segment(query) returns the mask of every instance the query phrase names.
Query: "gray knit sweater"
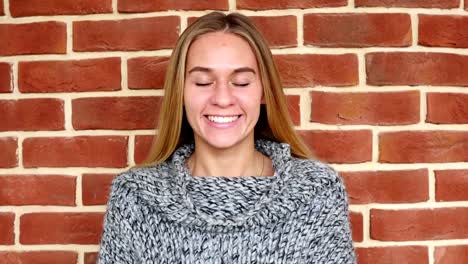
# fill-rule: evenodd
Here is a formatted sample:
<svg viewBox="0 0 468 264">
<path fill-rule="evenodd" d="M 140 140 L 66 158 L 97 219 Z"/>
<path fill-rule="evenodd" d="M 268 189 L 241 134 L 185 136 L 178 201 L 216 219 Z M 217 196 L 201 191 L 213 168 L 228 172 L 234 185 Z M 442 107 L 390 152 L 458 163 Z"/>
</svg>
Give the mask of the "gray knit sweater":
<svg viewBox="0 0 468 264">
<path fill-rule="evenodd" d="M 121 174 L 113 181 L 106 214 L 99 255 L 99 263 L 145 263 L 172 264 L 181 263 L 220 264 L 283 263 L 287 264 L 304 263 L 356 263 L 348 218 L 348 209 L 346 193 L 340 177 L 331 167 L 318 161 L 298 159 L 291 156 L 289 145 L 263 140 L 256 140 L 255 144 L 257 149 L 272 159 L 275 171 L 275 176 L 217 177 L 196 177 L 191 176 L 184 163 L 194 150 L 194 145 L 185 145 L 175 151 L 171 158 L 160 165 L 144 168 L 134 168 Z"/>
</svg>

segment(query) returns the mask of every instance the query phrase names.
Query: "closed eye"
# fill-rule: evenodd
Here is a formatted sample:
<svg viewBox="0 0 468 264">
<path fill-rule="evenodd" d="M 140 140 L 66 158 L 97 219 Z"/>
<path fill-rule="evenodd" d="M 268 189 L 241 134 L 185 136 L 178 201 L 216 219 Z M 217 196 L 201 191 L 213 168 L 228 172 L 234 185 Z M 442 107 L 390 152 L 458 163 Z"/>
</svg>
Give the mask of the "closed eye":
<svg viewBox="0 0 468 264">
<path fill-rule="evenodd" d="M 244 87 L 248 86 L 250 83 L 233 83 L 235 86 Z"/>
<path fill-rule="evenodd" d="M 196 83 L 197 86 L 208 86 L 212 84 L 213 83 Z"/>
</svg>

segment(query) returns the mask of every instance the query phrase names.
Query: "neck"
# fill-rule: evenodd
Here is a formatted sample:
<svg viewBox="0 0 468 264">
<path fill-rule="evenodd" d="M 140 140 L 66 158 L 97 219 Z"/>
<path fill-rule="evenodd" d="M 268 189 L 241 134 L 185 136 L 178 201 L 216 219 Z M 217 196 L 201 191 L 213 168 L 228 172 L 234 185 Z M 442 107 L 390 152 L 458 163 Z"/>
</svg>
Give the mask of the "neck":
<svg viewBox="0 0 468 264">
<path fill-rule="evenodd" d="M 193 176 L 224 176 L 228 177 L 245 176 L 262 176 L 265 164 L 265 157 L 255 149 L 253 139 L 252 142 L 246 142 L 227 149 L 217 149 L 200 142 L 195 142 L 195 150 L 188 162 L 189 168 Z"/>
</svg>

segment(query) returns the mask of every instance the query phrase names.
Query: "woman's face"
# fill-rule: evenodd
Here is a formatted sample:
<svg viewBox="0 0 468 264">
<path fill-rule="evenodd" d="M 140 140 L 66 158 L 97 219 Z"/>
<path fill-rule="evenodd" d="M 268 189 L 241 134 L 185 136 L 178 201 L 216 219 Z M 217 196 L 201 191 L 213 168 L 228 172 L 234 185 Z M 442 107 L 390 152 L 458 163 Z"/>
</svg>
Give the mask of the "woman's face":
<svg viewBox="0 0 468 264">
<path fill-rule="evenodd" d="M 255 56 L 247 41 L 232 33 L 214 32 L 202 35 L 192 43 L 187 55 L 184 90 L 184 102 L 186 117 L 194 132 L 195 142 L 205 144 L 218 149 L 225 149 L 250 140 L 254 140 L 253 132 L 259 116 L 263 91 Z"/>
</svg>

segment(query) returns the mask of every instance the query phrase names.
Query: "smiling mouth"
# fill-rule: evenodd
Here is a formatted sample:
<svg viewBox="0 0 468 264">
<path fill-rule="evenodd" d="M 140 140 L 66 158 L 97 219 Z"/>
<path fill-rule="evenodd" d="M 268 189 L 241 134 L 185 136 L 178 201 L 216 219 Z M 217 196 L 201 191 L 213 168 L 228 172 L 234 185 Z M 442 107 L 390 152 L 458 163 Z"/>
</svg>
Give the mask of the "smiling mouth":
<svg viewBox="0 0 468 264">
<path fill-rule="evenodd" d="M 229 123 L 236 121 L 241 115 L 231 116 L 220 116 L 206 115 L 207 119 L 211 121 L 211 122 L 218 123 L 222 124 Z"/>
</svg>

